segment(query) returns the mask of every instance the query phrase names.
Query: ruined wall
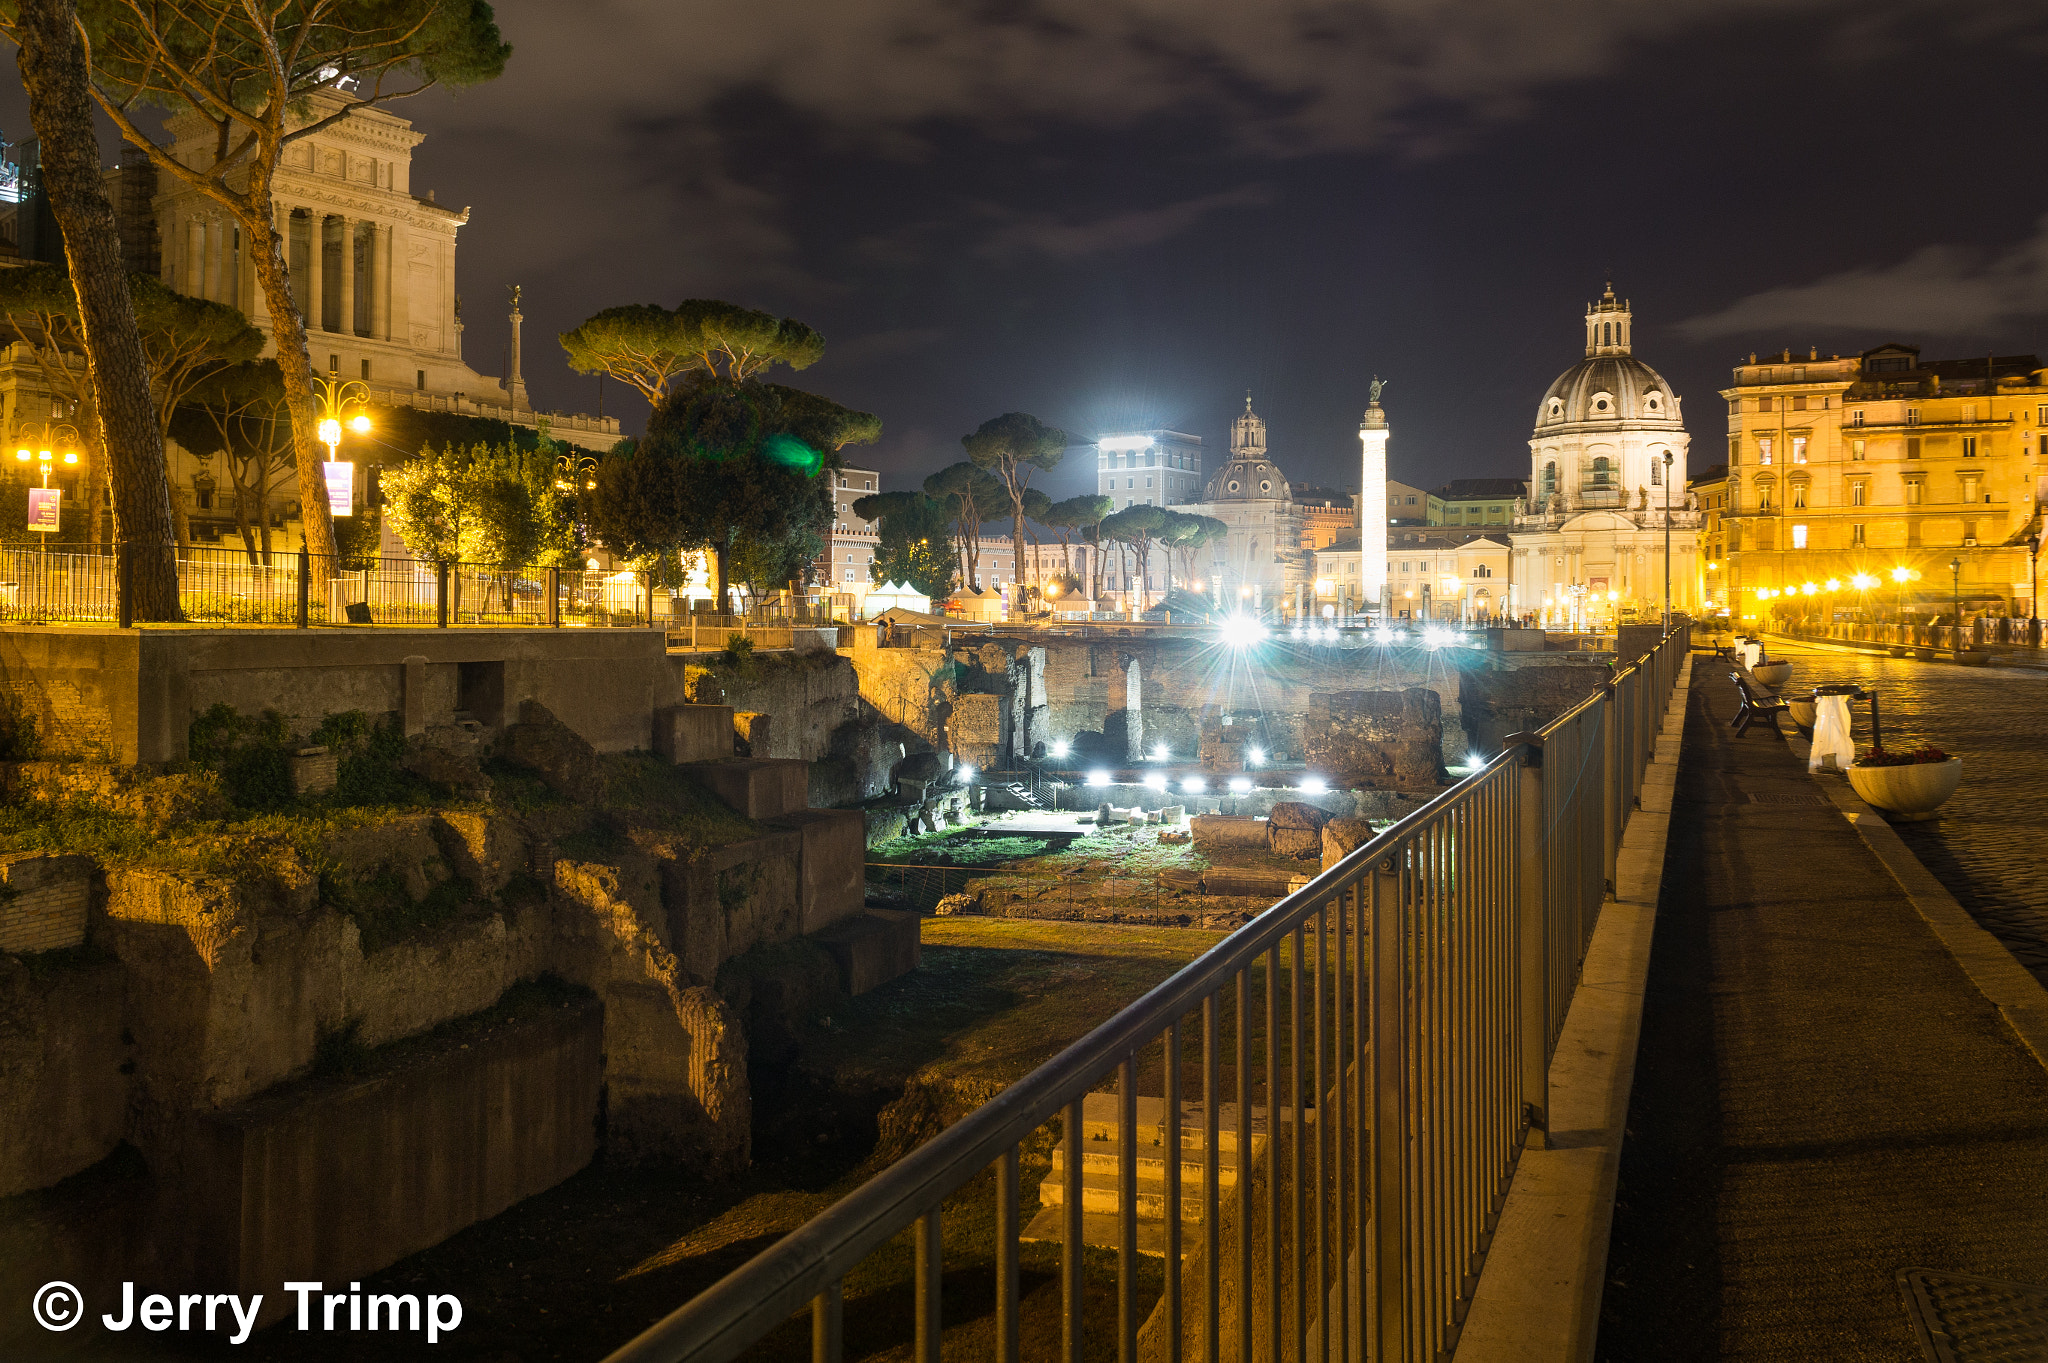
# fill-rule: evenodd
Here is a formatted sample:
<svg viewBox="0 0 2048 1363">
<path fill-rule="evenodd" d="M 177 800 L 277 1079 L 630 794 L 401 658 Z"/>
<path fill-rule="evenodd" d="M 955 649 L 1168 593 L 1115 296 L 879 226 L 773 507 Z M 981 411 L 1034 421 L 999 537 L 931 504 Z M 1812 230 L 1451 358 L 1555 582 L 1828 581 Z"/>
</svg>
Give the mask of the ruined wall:
<svg viewBox="0 0 2048 1363">
<path fill-rule="evenodd" d="M 1426 687 L 1413 687 L 1400 691 L 1356 691 L 1318 692 L 1310 695 L 1302 729 L 1305 761 L 1338 785 L 1388 788 L 1412 792 L 1432 792 L 1449 778 L 1443 763 L 1444 729 L 1438 695 Z"/>
<path fill-rule="evenodd" d="M 1461 676 L 1461 704 L 1466 732 L 1474 751 L 1489 756 L 1499 751 L 1507 734 L 1537 730 L 1602 688 L 1612 674 L 1603 663 L 1574 660 L 1570 654 L 1529 655 L 1529 664 L 1510 670 L 1474 670 Z"/>
<path fill-rule="evenodd" d="M 34 970 L 15 957 L 0 955 L 0 1197 L 47 1186 L 100 1160 L 113 1150 L 124 1131 L 127 1083 L 123 1070 L 133 1051 L 123 1040 L 122 1004 L 125 981 L 117 961 L 105 956 L 44 961 Z"/>
</svg>

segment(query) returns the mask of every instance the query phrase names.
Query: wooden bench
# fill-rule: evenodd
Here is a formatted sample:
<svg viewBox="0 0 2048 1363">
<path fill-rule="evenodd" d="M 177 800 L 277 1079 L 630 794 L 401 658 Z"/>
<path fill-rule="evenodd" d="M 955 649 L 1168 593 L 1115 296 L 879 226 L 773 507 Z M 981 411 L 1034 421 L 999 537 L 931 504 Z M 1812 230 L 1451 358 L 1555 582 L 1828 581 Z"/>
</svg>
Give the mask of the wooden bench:
<svg viewBox="0 0 2048 1363">
<path fill-rule="evenodd" d="M 1750 725 L 1760 720 L 1766 721 L 1774 735 L 1784 737 L 1777 724 L 1777 714 L 1789 711 L 1789 702 L 1775 697 L 1758 694 L 1747 677 L 1740 672 L 1729 672 L 1738 689 L 1740 704 L 1731 722 L 1738 737 L 1745 733 Z"/>
</svg>

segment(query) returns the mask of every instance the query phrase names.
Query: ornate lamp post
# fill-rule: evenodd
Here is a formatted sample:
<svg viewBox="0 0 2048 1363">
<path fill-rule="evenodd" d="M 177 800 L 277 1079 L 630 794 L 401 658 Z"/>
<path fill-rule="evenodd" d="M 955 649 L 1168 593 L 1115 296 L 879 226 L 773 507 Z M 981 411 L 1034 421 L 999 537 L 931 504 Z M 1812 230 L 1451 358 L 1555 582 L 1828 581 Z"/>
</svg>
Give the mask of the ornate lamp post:
<svg viewBox="0 0 2048 1363">
<path fill-rule="evenodd" d="M 337 372 L 331 370 L 326 377 L 313 379 L 313 387 L 320 404 L 320 418 L 317 428 L 318 439 L 329 448 L 329 465 L 338 465 L 344 423 L 357 434 L 367 434 L 373 427 L 366 410 L 370 400 L 369 388 L 359 380 L 340 380 Z"/>
<path fill-rule="evenodd" d="M 39 535 L 39 598 L 47 599 L 47 551 L 48 535 L 59 528 L 58 494 L 52 495 L 49 490 L 49 479 L 53 466 L 59 462 L 69 466 L 78 464 L 77 446 L 81 443 L 78 431 L 69 425 L 45 422 L 37 424 L 24 423 L 18 430 L 17 461 L 26 464 L 33 463 L 40 466 L 42 499 L 31 497 L 30 527 Z"/>
<path fill-rule="evenodd" d="M 1963 650 L 1959 587 L 1960 573 L 1963 564 L 1959 556 L 1952 559 L 1950 566 L 1952 574 L 1953 648 L 1957 661 L 1960 662 Z"/>
</svg>

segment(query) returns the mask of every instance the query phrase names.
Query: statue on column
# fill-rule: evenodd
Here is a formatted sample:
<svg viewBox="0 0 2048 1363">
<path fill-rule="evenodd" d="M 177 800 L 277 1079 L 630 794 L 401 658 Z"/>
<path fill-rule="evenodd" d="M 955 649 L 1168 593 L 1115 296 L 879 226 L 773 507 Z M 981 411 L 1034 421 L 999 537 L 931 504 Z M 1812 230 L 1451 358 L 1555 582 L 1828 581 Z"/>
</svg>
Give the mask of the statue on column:
<svg viewBox="0 0 2048 1363">
<path fill-rule="evenodd" d="M 1647 488 L 1639 485 L 1637 510 L 1646 510 L 1648 507 L 1648 495 Z"/>
<path fill-rule="evenodd" d="M 1381 380 L 1375 373 L 1369 385 L 1369 405 L 1377 406 L 1380 402 L 1381 393 L 1388 382 Z"/>
</svg>

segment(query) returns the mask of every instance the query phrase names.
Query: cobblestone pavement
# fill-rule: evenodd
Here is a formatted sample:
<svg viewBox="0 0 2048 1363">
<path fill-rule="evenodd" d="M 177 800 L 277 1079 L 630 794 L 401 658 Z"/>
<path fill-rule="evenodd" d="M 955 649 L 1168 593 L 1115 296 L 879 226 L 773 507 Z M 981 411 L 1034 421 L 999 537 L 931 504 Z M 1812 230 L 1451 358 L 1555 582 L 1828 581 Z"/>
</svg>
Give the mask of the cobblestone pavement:
<svg viewBox="0 0 2048 1363">
<path fill-rule="evenodd" d="M 1975 918 L 2048 986 L 2048 868 L 2044 868 L 2044 849 L 2048 849 L 2048 673 L 2018 668 L 1972 668 L 1811 647 L 1773 638 L 1769 653 L 1795 663 L 1785 693 L 1820 684 L 1855 683 L 1880 691 L 1887 748 L 1933 744 L 1965 760 L 1962 786 L 1934 821 L 1893 825 L 1905 842 Z M 1858 748 L 1868 744 L 1867 707 L 1854 706 Z"/>
</svg>

